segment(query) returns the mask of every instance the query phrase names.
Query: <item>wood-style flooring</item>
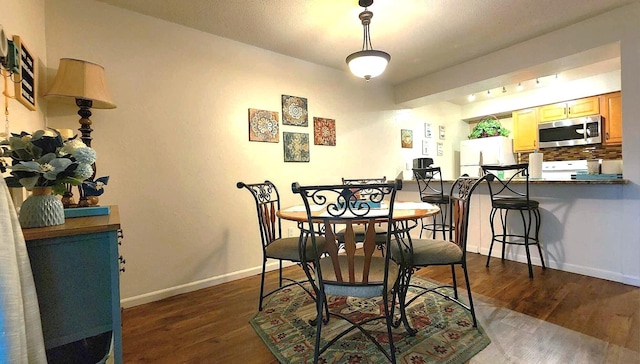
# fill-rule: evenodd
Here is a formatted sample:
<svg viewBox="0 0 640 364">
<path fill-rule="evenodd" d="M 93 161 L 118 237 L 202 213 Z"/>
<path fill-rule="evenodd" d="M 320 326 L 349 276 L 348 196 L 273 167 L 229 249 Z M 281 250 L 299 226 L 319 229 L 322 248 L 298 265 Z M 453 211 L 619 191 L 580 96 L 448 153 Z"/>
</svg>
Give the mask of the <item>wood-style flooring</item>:
<svg viewBox="0 0 640 364">
<path fill-rule="evenodd" d="M 126 309 L 122 312 L 124 363 L 279 363 L 256 334 L 248 322 L 258 309 L 259 275 Z M 485 269 L 486 255 L 468 254 L 469 273 L 473 291 L 478 298 L 494 306 L 506 308 L 601 340 L 637 353 L 640 362 L 640 288 L 609 281 L 551 269 L 534 268 L 534 278 L 529 280 L 526 264 L 492 258 L 490 267 Z M 418 276 L 442 282 L 450 281 L 450 267 L 431 267 L 418 271 Z M 270 272 L 267 279 L 268 285 L 273 288 L 277 282 L 277 273 Z M 300 268 L 294 266 L 286 269 L 289 274 L 302 277 Z M 462 271 L 458 270 L 459 284 L 464 285 Z M 530 345 L 535 345 L 536 341 L 533 337 Z"/>
</svg>

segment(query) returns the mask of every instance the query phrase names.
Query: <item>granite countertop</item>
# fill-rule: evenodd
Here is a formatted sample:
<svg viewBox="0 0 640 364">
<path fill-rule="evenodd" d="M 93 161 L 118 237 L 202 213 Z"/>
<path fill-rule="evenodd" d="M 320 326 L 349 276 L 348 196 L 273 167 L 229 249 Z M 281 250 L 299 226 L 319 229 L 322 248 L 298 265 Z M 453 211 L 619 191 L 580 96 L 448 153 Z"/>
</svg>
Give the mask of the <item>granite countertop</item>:
<svg viewBox="0 0 640 364">
<path fill-rule="evenodd" d="M 529 182 L 530 184 L 543 185 L 553 184 L 574 185 L 624 185 L 629 183 L 629 181 L 625 179 L 614 179 L 606 180 L 602 179 L 586 180 L 560 180 L 538 179 L 530 179 Z M 412 184 L 418 183 L 414 180 L 403 180 L 403 183 Z M 525 179 L 514 179 L 513 183 L 525 183 Z M 454 182 L 454 180 L 443 180 L 444 183 L 448 183 L 450 184 Z"/>
</svg>

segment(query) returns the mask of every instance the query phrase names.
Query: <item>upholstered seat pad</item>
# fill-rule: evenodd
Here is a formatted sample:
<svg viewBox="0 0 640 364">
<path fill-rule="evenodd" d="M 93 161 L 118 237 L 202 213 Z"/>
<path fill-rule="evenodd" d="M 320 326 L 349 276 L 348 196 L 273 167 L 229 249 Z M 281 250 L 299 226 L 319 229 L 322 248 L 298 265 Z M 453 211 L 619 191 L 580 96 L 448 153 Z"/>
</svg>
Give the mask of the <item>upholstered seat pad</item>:
<svg viewBox="0 0 640 364">
<path fill-rule="evenodd" d="M 462 261 L 463 252 L 459 246 L 449 241 L 429 239 L 413 239 L 413 266 L 420 266 L 458 263 Z M 402 261 L 408 259 L 407 254 L 409 253 L 400 254 L 399 246 L 396 241 L 392 241 L 391 246 L 391 252 L 393 259 L 403 264 L 408 262 Z"/>
<path fill-rule="evenodd" d="M 320 264 L 326 293 L 332 295 L 359 297 L 365 298 L 379 296 L 382 294 L 381 286 L 384 279 L 385 258 L 375 256 L 371 258 L 371 262 L 368 283 L 369 281 L 369 285 L 361 284 L 365 257 L 361 255 L 354 256 L 354 263 L 355 281 L 359 283 L 349 284 L 349 271 L 348 256 L 339 254 L 338 259 L 343 279 L 342 283 L 337 281 L 333 263 L 330 256 L 321 257 Z M 398 264 L 393 261 L 389 261 L 389 271 L 387 283 L 389 291 L 392 289 L 398 276 L 399 268 Z"/>
<path fill-rule="evenodd" d="M 534 200 L 528 200 L 525 198 L 502 198 L 493 200 L 493 208 L 512 209 L 535 209 L 539 207 L 539 202 Z"/>
<path fill-rule="evenodd" d="M 299 241 L 299 237 L 289 237 L 287 238 L 277 239 L 272 242 L 266 247 L 265 251 L 268 258 L 280 259 L 298 262 L 300 261 L 298 245 Z M 313 245 L 310 238 L 309 238 L 306 245 L 306 252 L 307 260 L 311 260 L 315 259 L 316 255 L 313 250 Z M 325 250 L 326 241 L 324 237 L 318 237 L 316 239 L 316 243 L 319 252 L 324 252 Z"/>
<path fill-rule="evenodd" d="M 425 195 L 421 197 L 422 202 L 424 202 L 436 204 L 448 204 L 450 199 L 448 195 L 441 195 L 443 196 L 437 195 Z"/>
</svg>

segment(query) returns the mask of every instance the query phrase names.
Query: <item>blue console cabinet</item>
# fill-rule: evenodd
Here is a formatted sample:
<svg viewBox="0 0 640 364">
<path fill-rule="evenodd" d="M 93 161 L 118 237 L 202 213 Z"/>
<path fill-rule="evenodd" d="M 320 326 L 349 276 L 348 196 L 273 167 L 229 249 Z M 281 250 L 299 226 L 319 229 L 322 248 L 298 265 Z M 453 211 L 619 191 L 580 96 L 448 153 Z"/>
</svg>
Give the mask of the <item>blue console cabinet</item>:
<svg viewBox="0 0 640 364">
<path fill-rule="evenodd" d="M 121 316 L 119 285 L 120 266 L 118 249 L 120 224 L 117 206 L 111 206 L 109 215 L 72 218 L 67 218 L 64 225 L 29 229 L 23 229 L 37 293 L 45 345 L 50 362 L 60 360 L 64 362 L 72 359 L 63 357 L 68 354 L 58 349 L 77 343 L 85 343 L 95 337 L 111 338 L 113 343 L 113 358 L 115 363 L 122 363 Z M 107 345 L 97 350 L 103 350 L 105 355 L 110 340 L 107 340 Z M 55 360 L 49 356 L 59 355 Z"/>
</svg>

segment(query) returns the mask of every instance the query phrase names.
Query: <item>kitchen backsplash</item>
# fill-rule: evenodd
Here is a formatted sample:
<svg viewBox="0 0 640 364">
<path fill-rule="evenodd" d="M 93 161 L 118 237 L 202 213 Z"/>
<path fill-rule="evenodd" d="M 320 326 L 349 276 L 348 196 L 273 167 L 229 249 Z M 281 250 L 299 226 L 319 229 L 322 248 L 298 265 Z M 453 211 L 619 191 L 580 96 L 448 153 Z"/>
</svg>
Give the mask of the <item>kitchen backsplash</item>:
<svg viewBox="0 0 640 364">
<path fill-rule="evenodd" d="M 622 146 L 616 146 L 588 145 L 586 146 L 560 147 L 540 149 L 540 152 L 544 153 L 543 161 L 558 161 L 573 160 L 596 159 L 611 160 L 622 159 Z M 528 162 L 528 153 L 517 153 L 519 162 L 521 163 Z"/>
</svg>

